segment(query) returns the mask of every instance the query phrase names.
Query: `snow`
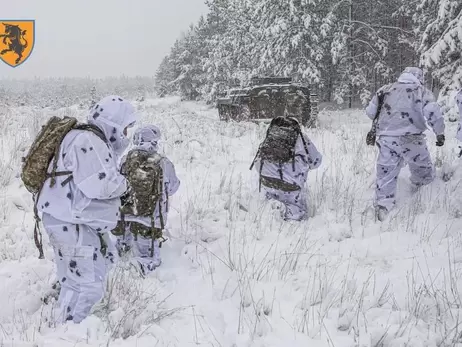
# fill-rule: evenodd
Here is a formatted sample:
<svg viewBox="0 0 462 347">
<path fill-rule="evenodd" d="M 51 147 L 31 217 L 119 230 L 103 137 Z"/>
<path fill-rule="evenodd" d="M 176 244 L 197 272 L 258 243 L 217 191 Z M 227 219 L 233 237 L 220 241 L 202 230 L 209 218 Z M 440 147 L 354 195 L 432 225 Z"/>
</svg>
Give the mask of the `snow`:
<svg viewBox="0 0 462 347">
<path fill-rule="evenodd" d="M 249 167 L 266 129 L 264 124 L 219 122 L 217 110 L 200 103 L 182 102 L 175 97 L 136 103 L 143 112 L 143 123 L 157 124 L 164 135 L 163 150 L 175 165 L 182 184 L 177 194 L 172 197 L 169 219 L 169 240 L 162 247 L 163 265 L 147 278 L 141 280 L 124 258 L 110 274 L 106 297 L 82 323 L 53 327 L 48 322 L 53 313 L 52 305 L 42 305 L 40 298 L 49 290 L 54 280 L 53 253 L 44 234 L 45 259 L 40 261 L 32 238 L 33 224 L 31 198 L 19 180 L 20 159 L 40 125 L 51 115 L 73 114 L 85 119 L 85 111 L 78 108 L 53 110 L 34 107 L 10 107 L 0 114 L 0 305 L 0 345 L 9 347 L 126 346 L 311 346 L 315 347 L 386 346 L 456 346 L 462 343 L 460 336 L 462 272 L 461 203 L 458 197 L 462 175 L 455 158 L 455 123 L 448 124 L 446 148 L 436 150 L 434 135 L 429 135 L 429 147 L 438 165 L 438 178 L 434 183 L 412 194 L 406 168 L 399 179 L 398 207 L 384 223 L 375 223 L 371 209 L 374 183 L 376 149 L 365 146 L 365 137 L 370 123 L 362 111 L 320 111 L 320 127 L 306 131 L 324 156 L 323 166 L 309 174 L 309 200 L 311 219 L 302 223 L 280 221 L 277 203 L 267 202 L 258 194 L 257 179 Z M 441 180 L 442 169 L 451 171 L 453 177 L 447 184 Z"/>
</svg>

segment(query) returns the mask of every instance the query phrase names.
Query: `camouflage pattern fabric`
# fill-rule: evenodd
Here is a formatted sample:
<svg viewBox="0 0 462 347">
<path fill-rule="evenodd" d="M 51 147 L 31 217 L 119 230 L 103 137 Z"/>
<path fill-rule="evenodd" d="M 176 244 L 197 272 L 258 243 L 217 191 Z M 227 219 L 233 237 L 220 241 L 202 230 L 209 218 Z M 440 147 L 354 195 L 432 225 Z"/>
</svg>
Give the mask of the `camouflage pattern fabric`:
<svg viewBox="0 0 462 347">
<path fill-rule="evenodd" d="M 139 235 L 145 238 L 158 239 L 162 238 L 163 234 L 162 235 L 162 230 L 158 228 L 147 227 L 139 223 L 134 222 L 130 222 L 130 229 L 132 233 L 136 236 Z"/>
<path fill-rule="evenodd" d="M 78 124 L 76 118 L 70 117 L 58 118 L 60 117 L 52 117 L 42 128 L 32 144 L 28 153 L 23 159 L 23 165 L 21 174 L 21 178 L 26 188 L 30 192 L 35 195 L 39 193 L 47 179 L 51 177 L 51 186 L 55 185 L 55 176 L 68 175 L 72 173 L 68 171 L 56 172 L 56 165 L 61 143 L 66 135 L 72 130 L 85 130 L 93 132 L 105 142 L 107 142 L 102 132 L 95 126 L 87 124 Z M 49 163 L 55 158 L 52 172 L 48 173 Z"/>
<path fill-rule="evenodd" d="M 52 117 L 42 128 L 33 143 L 27 155 L 23 160 L 23 166 L 21 174 L 21 178 L 26 188 L 33 194 L 38 194 L 40 191 L 44 183 L 49 176 L 47 172 L 48 170 L 49 164 L 59 150 L 59 147 L 66 134 L 77 124 L 77 119 L 66 117 L 62 119 L 58 117 Z"/>
<path fill-rule="evenodd" d="M 118 221 L 117 226 L 111 231 L 113 235 L 117 236 L 121 236 L 124 235 L 125 231 L 125 222 L 121 221 Z"/>
<path fill-rule="evenodd" d="M 161 161 L 162 157 L 158 154 L 136 149 L 129 152 L 126 159 L 121 169 L 121 173 L 126 177 L 129 184 L 129 192 L 127 200 L 122 209 L 122 213 L 137 216 L 147 216 L 152 217 L 155 211 L 156 205 L 161 202 L 163 190 L 163 171 L 161 165 Z"/>
<path fill-rule="evenodd" d="M 298 122 L 290 118 L 282 117 L 276 117 L 271 123 L 267 131 L 267 134 L 265 139 L 261 145 L 259 151 L 259 156 L 262 160 L 270 162 L 285 163 L 294 160 L 294 148 L 299 135 L 302 133 Z"/>
<path fill-rule="evenodd" d="M 269 177 L 261 175 L 260 177 L 261 181 L 261 185 L 265 187 L 283 191 L 286 192 L 291 192 L 298 191 L 302 188 L 301 187 L 295 184 L 289 183 L 284 181 L 284 180 L 271 177 Z"/>
</svg>

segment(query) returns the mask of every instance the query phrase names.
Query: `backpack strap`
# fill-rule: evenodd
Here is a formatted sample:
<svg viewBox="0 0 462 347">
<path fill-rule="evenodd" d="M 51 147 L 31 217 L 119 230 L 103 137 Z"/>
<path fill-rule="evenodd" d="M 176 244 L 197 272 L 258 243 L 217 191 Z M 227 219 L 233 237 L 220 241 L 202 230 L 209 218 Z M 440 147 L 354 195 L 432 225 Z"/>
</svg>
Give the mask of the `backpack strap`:
<svg viewBox="0 0 462 347">
<path fill-rule="evenodd" d="M 261 176 L 262 172 L 263 166 L 264 161 L 262 160 L 260 164 L 259 175 L 259 192 L 261 192 L 262 181 L 262 177 L 261 179 L 262 175 Z"/>
<path fill-rule="evenodd" d="M 169 212 L 169 195 L 167 190 L 168 184 L 167 182 L 164 186 L 164 189 L 166 193 L 166 212 Z"/>
<path fill-rule="evenodd" d="M 283 180 L 283 174 L 282 165 L 283 164 L 279 163 L 278 172 L 281 180 Z"/>
<path fill-rule="evenodd" d="M 65 175 L 69 175 L 73 173 L 70 171 L 66 171 L 56 172 L 59 158 L 59 154 L 61 145 L 60 145 L 56 147 L 55 154 L 53 160 L 53 165 L 51 173 L 47 173 L 47 178 L 51 178 L 50 183 L 50 188 L 51 188 L 55 185 L 56 181 L 56 177 Z"/>
<path fill-rule="evenodd" d="M 253 160 L 249 169 L 250 171 L 252 170 L 257 159 L 260 153 L 260 146 Z"/>
<path fill-rule="evenodd" d="M 304 146 L 306 152 L 309 156 L 309 154 L 308 146 L 304 138 L 303 134 L 301 130 L 299 130 L 299 134 L 302 140 L 302 142 Z"/>
<path fill-rule="evenodd" d="M 262 144 L 260 144 L 259 148 L 253 160 L 249 169 L 250 171 L 252 170 L 257 159 L 260 153 Z M 276 118 L 273 118 L 273 119 L 270 124 L 266 132 L 266 136 L 267 138 L 270 132 L 275 123 Z M 260 170 L 261 172 L 261 167 Z"/>
<path fill-rule="evenodd" d="M 44 259 L 43 245 L 42 240 L 42 236 L 39 223 L 41 222 L 41 219 L 39 218 L 37 205 L 40 194 L 40 192 L 35 196 L 33 196 L 33 209 L 35 222 L 34 229 L 34 240 L 37 250 L 38 248 L 39 254 L 39 259 Z"/>
<path fill-rule="evenodd" d="M 120 208 L 120 215 L 122 231 L 123 240 L 125 241 L 126 237 L 126 227 L 125 214 L 122 210 L 122 208 Z"/>
<path fill-rule="evenodd" d="M 165 222 L 162 210 L 163 194 L 165 187 L 163 182 L 164 180 L 164 174 L 163 169 L 161 163 L 163 156 L 159 161 L 159 165 L 161 168 L 160 176 L 158 180 L 158 189 L 160 193 L 157 201 L 159 214 L 160 226 L 160 235 L 162 232 L 165 228 Z M 157 234 L 157 229 L 159 229 L 155 227 L 155 218 L 154 213 L 151 217 L 152 238 L 151 253 L 152 258 L 154 254 L 154 243 L 155 239 L 159 238 Z M 163 242 L 168 241 L 161 235 L 162 241 L 159 242 L 159 248 L 161 248 Z M 168 197 L 167 199 L 167 205 L 168 203 Z M 167 197 L 169 195 L 166 193 Z"/>
<path fill-rule="evenodd" d="M 108 141 L 102 130 L 100 128 L 93 124 L 79 124 L 74 127 L 75 130 L 80 130 L 89 131 L 93 133 L 97 136 L 104 142 L 105 142 L 107 145 Z"/>
</svg>

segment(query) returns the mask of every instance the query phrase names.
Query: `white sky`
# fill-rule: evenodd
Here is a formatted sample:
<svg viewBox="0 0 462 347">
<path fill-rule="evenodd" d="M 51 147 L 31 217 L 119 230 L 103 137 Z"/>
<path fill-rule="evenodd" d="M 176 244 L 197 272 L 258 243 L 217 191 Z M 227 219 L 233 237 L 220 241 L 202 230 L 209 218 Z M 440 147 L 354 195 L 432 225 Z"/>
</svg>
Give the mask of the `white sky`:
<svg viewBox="0 0 462 347">
<path fill-rule="evenodd" d="M 96 77 L 127 75 L 132 76 L 138 75 L 153 76 L 158 65 L 182 31 L 187 30 L 189 25 L 196 22 L 201 14 L 208 12 L 203 0 L 13 0 L 5 1 L 1 0 L 0 19 L 36 19 L 36 39 L 33 51 L 28 60 L 15 69 L 0 61 L 0 78 L 61 77 L 87 76 Z"/>
</svg>

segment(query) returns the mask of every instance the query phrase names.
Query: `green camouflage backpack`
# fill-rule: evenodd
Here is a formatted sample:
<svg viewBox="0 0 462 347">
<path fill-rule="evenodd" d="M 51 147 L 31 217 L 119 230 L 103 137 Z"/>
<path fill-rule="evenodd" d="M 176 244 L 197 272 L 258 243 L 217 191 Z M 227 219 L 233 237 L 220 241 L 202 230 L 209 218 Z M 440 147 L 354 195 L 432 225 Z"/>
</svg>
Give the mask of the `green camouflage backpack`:
<svg viewBox="0 0 462 347">
<path fill-rule="evenodd" d="M 102 139 L 107 144 L 105 137 L 101 130 L 95 126 L 87 124 L 78 124 L 77 118 L 69 117 L 60 118 L 54 116 L 44 125 L 34 140 L 27 155 L 21 159 L 23 163 L 21 173 L 21 178 L 27 190 L 33 195 L 34 205 L 34 216 L 36 221 L 34 232 L 34 237 L 36 245 L 39 251 L 39 258 L 44 259 L 40 230 L 39 232 L 39 224 L 40 221 L 36 204 L 45 181 L 50 177 L 50 187 L 55 186 L 57 176 L 69 176 L 61 185 L 64 185 L 70 182 L 72 178 L 72 171 L 56 171 L 59 157 L 60 146 L 65 136 L 72 130 L 87 130 L 92 132 Z M 48 171 L 50 164 L 53 159 L 53 166 L 50 174 Z"/>
<path fill-rule="evenodd" d="M 295 161 L 295 147 L 299 136 L 303 143 L 306 153 L 308 154 L 308 148 L 304 138 L 298 121 L 291 117 L 286 117 L 280 116 L 273 119 L 268 127 L 265 139 L 261 144 L 249 169 L 252 170 L 257 159 L 261 159 L 260 172 L 260 189 L 262 184 L 267 187 L 288 192 L 301 190 L 298 185 L 285 182 L 283 176 L 282 165 L 291 162 L 294 169 Z M 282 170 L 279 170 L 280 178 L 267 177 L 262 175 L 261 171 L 265 162 L 267 162 L 278 165 Z"/>
<path fill-rule="evenodd" d="M 121 174 L 125 176 L 129 187 L 127 193 L 123 199 L 121 211 L 122 220 L 115 232 L 120 234 L 124 232 L 125 225 L 123 216 L 128 215 L 151 218 L 151 227 L 147 228 L 138 223 L 132 223 L 131 228 L 135 235 L 140 234 L 146 237 L 152 237 L 153 239 L 162 238 L 162 231 L 165 225 L 161 207 L 163 194 L 163 171 L 161 161 L 163 157 L 158 154 L 139 149 L 134 149 L 128 153 L 127 157 L 121 168 Z M 157 206 L 159 207 L 159 212 L 161 228 L 156 228 L 154 223 L 155 219 L 154 213 Z"/>
</svg>

